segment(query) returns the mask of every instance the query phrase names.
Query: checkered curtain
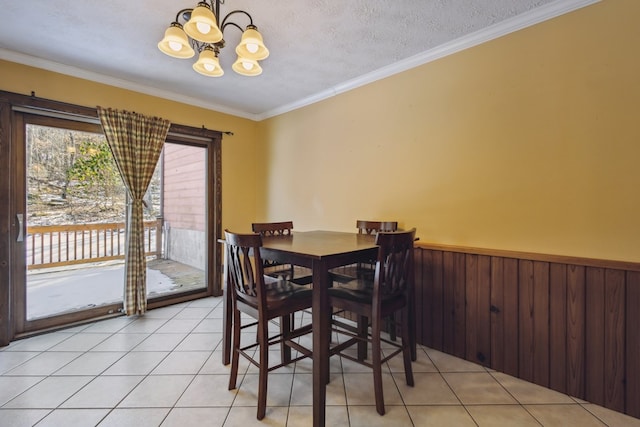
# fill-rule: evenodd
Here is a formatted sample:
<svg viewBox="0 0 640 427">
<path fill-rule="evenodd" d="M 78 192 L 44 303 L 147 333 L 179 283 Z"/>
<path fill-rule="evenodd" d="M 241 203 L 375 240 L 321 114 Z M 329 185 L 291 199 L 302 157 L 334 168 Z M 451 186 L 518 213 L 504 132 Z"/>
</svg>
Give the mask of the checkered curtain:
<svg viewBox="0 0 640 427">
<path fill-rule="evenodd" d="M 126 315 L 142 314 L 146 312 L 147 303 L 146 292 L 146 263 L 144 246 L 143 197 L 148 187 L 165 141 L 170 122 L 157 117 L 148 117 L 132 112 L 115 110 L 98 107 L 98 113 L 106 138 L 130 197 L 128 208 L 128 221 L 126 229 L 125 275 L 126 279 L 123 304 Z"/>
</svg>

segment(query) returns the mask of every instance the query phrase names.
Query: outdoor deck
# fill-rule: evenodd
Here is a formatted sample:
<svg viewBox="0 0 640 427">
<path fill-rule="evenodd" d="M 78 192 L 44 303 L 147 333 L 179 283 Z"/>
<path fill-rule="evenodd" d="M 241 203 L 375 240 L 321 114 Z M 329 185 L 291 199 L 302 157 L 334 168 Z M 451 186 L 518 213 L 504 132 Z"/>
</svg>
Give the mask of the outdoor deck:
<svg viewBox="0 0 640 427">
<path fill-rule="evenodd" d="M 81 264 L 56 268 L 29 270 L 27 281 L 27 316 L 30 320 L 84 309 L 106 304 L 122 301 L 124 285 L 124 264 L 121 260 L 103 263 Z M 205 286 L 205 272 L 178 262 L 160 259 L 147 261 L 147 294 L 151 296 L 180 292 Z"/>
</svg>

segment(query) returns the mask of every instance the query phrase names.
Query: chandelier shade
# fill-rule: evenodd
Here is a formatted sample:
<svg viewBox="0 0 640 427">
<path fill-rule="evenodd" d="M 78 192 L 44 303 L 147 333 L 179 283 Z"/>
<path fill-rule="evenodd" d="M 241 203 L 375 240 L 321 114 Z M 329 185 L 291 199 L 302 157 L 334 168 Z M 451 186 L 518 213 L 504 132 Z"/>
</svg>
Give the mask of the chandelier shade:
<svg viewBox="0 0 640 427">
<path fill-rule="evenodd" d="M 184 59 L 193 57 L 196 54 L 194 50 L 191 46 L 187 37 L 180 24 L 174 22 L 165 32 L 164 38 L 158 43 L 159 49 L 164 53 L 172 57 Z"/>
<path fill-rule="evenodd" d="M 218 77 L 222 76 L 224 72 L 220 65 L 219 60 L 213 48 L 207 46 L 201 51 L 197 62 L 193 64 L 193 69 L 197 72 L 205 76 Z"/>
<path fill-rule="evenodd" d="M 224 75 L 219 56 L 225 46 L 224 33 L 229 26 L 235 27 L 242 32 L 241 39 L 235 50 L 237 58 L 231 67 L 235 72 L 244 76 L 259 76 L 262 72 L 262 68 L 258 62 L 269 57 L 269 51 L 265 45 L 262 36 L 255 25 L 250 14 L 242 10 L 233 10 L 220 19 L 220 5 L 226 2 L 223 0 L 202 0 L 197 3 L 196 7 L 179 10 L 175 19 L 166 30 L 163 38 L 158 44 L 158 48 L 164 53 L 174 58 L 185 59 L 192 58 L 198 51 L 198 58 L 191 68 L 204 76 L 217 77 Z M 235 15 L 244 15 L 249 22 L 244 31 L 240 25 L 230 20 Z"/>
<path fill-rule="evenodd" d="M 262 35 L 260 34 L 255 26 L 250 25 L 243 33 L 241 40 L 236 49 L 236 53 L 240 56 L 251 59 L 260 60 L 267 58 L 269 54 L 269 52 L 265 45 L 264 46 Z"/>
<path fill-rule="evenodd" d="M 241 75 L 248 76 L 256 76 L 262 74 L 262 69 L 257 60 L 255 60 L 238 56 L 237 60 L 236 60 L 232 66 L 232 69 L 237 73 Z"/>
<path fill-rule="evenodd" d="M 185 33 L 190 37 L 201 42 L 210 43 L 215 43 L 220 42 L 223 38 L 223 32 L 219 29 L 216 18 L 210 7 L 206 2 L 200 2 L 197 6 L 191 13 L 190 18 L 184 26 Z"/>
</svg>

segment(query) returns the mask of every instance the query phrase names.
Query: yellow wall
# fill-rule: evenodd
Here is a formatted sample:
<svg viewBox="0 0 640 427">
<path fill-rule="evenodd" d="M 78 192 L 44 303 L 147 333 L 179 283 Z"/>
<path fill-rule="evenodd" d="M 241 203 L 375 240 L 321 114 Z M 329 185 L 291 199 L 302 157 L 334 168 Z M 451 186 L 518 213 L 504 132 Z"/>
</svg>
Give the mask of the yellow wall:
<svg viewBox="0 0 640 427">
<path fill-rule="evenodd" d="M 176 123 L 235 132 L 235 136 L 223 138 L 223 227 L 246 231 L 251 221 L 292 219 L 297 229 L 319 229 L 354 230 L 355 219 L 398 219 L 402 227 L 417 227 L 421 241 L 501 249 L 640 262 L 640 196 L 637 188 L 640 181 L 640 56 L 637 52 L 640 45 L 640 3 L 636 0 L 608 0 L 290 113 L 258 123 L 212 111 L 12 63 L 0 61 L 0 89 L 88 106 L 100 105 L 162 116 Z M 264 183 L 264 193 L 255 191 L 255 184 Z"/>
<path fill-rule="evenodd" d="M 178 124 L 199 127 L 204 126 L 209 129 L 234 132 L 233 136 L 223 136 L 222 150 L 223 180 L 223 228 L 248 230 L 246 225 L 253 221 L 256 208 L 256 192 L 254 186 L 246 184 L 258 181 L 255 164 L 256 122 L 208 110 L 84 80 L 0 60 L 0 90 L 10 91 L 27 95 L 34 91 L 38 97 L 92 107 L 99 106 L 135 111 L 142 114 L 159 116 Z"/>
<path fill-rule="evenodd" d="M 403 227 L 417 227 L 421 241 L 478 247 L 640 262 L 640 54 L 640 0 L 606 0 L 602 2 L 304 108 L 260 123 L 265 158 L 269 167 L 263 211 L 256 214 L 262 219 L 292 219 L 297 229 L 354 229 L 356 219 L 399 220 Z"/>
</svg>

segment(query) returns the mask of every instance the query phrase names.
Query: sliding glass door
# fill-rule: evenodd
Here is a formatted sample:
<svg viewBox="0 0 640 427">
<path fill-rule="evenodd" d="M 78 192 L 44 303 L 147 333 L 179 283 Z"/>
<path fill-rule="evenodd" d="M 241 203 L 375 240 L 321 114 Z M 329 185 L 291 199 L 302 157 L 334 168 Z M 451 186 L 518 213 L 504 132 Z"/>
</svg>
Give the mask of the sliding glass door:
<svg viewBox="0 0 640 427">
<path fill-rule="evenodd" d="M 14 333 L 19 334 L 68 324 L 93 318 L 121 313 L 124 284 L 124 261 L 127 194 L 99 124 L 90 120 L 75 120 L 16 111 L 13 115 L 12 161 L 18 172 L 12 176 L 11 195 L 19 232 L 13 241 L 12 284 L 11 300 Z M 145 198 L 145 250 L 147 257 L 147 293 L 150 308 L 214 293 L 212 261 L 215 248 L 208 237 L 219 220 L 214 221 L 210 212 L 220 212 L 211 206 L 218 198 L 210 185 L 219 154 L 208 139 L 189 138 L 173 135 L 168 138 Z"/>
</svg>

